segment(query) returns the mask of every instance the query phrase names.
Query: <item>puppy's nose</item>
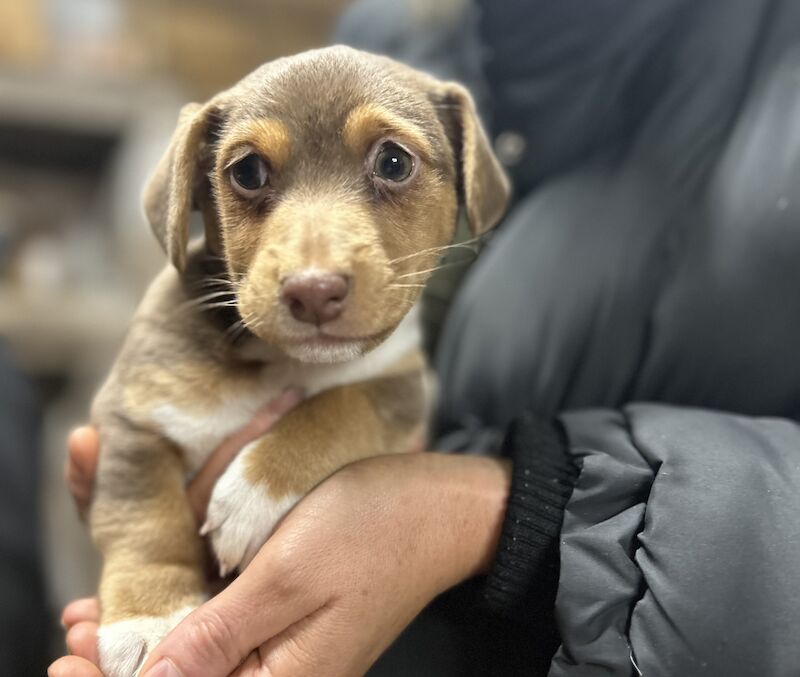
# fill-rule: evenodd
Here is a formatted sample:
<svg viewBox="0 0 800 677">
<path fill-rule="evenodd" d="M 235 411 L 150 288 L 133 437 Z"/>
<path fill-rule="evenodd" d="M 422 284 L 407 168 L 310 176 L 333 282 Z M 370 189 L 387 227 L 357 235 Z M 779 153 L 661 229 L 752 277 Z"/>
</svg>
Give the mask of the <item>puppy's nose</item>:
<svg viewBox="0 0 800 677">
<path fill-rule="evenodd" d="M 282 286 L 282 299 L 287 305 L 293 317 L 301 322 L 320 325 L 333 320 L 340 316 L 344 308 L 350 285 L 349 278 L 341 274 L 318 271 L 291 275 L 284 280 Z"/>
</svg>

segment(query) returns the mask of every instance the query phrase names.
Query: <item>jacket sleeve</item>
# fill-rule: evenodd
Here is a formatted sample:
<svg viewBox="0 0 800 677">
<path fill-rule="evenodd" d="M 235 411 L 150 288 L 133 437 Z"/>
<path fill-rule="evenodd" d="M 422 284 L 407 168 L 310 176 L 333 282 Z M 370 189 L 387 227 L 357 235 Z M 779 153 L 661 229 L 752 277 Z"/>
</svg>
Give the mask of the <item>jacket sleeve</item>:
<svg viewBox="0 0 800 677">
<path fill-rule="evenodd" d="M 530 606 L 536 611 L 552 600 L 562 641 L 549 672 L 552 677 L 587 675 L 796 675 L 800 666 L 800 644 L 795 639 L 800 619 L 800 426 L 787 420 L 750 418 L 706 410 L 642 404 L 616 410 L 585 410 L 562 414 L 554 424 L 526 416 L 514 422 L 503 448 L 514 460 L 515 472 L 501 546 L 486 589 L 487 599 L 505 612 Z"/>
</svg>

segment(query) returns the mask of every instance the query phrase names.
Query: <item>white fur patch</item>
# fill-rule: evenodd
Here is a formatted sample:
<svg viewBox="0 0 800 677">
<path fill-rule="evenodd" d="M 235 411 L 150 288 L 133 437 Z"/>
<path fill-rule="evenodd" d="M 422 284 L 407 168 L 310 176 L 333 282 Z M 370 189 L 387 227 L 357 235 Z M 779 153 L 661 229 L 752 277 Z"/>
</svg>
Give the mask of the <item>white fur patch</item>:
<svg viewBox="0 0 800 677">
<path fill-rule="evenodd" d="M 159 617 L 137 617 L 101 626 L 98 631 L 97 640 L 101 669 L 105 677 L 132 677 L 136 675 L 150 653 L 167 634 L 196 607 L 188 606 L 168 615 Z"/>
<path fill-rule="evenodd" d="M 331 364 L 306 364 L 284 358 L 261 367 L 261 373 L 252 386 L 226 398 L 225 402 L 215 409 L 202 413 L 188 412 L 167 401 L 156 404 L 151 411 L 152 420 L 164 435 L 181 446 L 185 454 L 188 469 L 191 474 L 200 468 L 214 449 L 227 437 L 245 426 L 258 409 L 290 386 L 303 388 L 309 397 L 329 389 L 376 378 L 420 345 L 421 337 L 417 307 L 409 312 L 390 336 L 373 350 L 351 361 Z M 274 356 L 274 351 L 266 346 L 267 354 Z M 221 388 L 221 384 L 209 384 L 209 387 Z"/>
<path fill-rule="evenodd" d="M 404 318 L 391 335 L 373 350 L 354 360 L 330 365 L 316 365 L 315 370 L 308 364 L 306 377 L 303 384 L 308 394 L 312 395 L 334 387 L 365 381 L 378 377 L 394 364 L 421 345 L 421 332 L 418 307 L 416 305 Z"/>
<path fill-rule="evenodd" d="M 245 457 L 252 452 L 257 441 L 245 447 L 227 469 L 215 485 L 208 508 L 206 523 L 201 530 L 201 534 L 210 536 L 211 544 L 220 565 L 220 573 L 222 577 L 235 570 L 243 570 L 266 541 L 277 523 L 297 502 L 301 496 L 291 495 L 276 501 L 270 498 L 264 485 L 253 485 L 244 477 Z"/>
<path fill-rule="evenodd" d="M 151 411 L 151 418 L 165 436 L 179 444 L 184 453 L 189 472 L 196 472 L 204 463 L 210 454 L 225 438 L 244 427 L 260 407 L 272 398 L 278 395 L 280 391 L 266 388 L 262 392 L 256 393 L 242 392 L 239 397 L 231 398 L 222 405 L 201 415 L 181 409 L 173 404 L 164 402 L 157 404 Z"/>
</svg>

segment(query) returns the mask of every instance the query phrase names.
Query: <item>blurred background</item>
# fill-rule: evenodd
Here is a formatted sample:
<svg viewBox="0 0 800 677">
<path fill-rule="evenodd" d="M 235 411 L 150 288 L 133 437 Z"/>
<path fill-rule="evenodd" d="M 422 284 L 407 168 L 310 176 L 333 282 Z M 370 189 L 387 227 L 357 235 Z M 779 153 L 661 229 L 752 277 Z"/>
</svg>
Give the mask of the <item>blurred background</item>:
<svg viewBox="0 0 800 677">
<path fill-rule="evenodd" d="M 0 3 L 0 386 L 3 458 L 0 476 L 0 573 L 8 583 L 0 593 L 0 666 L 0 675 L 43 674 L 47 659 L 63 652 L 63 638 L 56 622 L 62 605 L 72 597 L 93 593 L 98 575 L 94 550 L 64 488 L 62 476 L 66 434 L 73 425 L 86 419 L 91 396 L 109 367 L 139 296 L 164 259 L 141 215 L 139 197 L 143 181 L 166 146 L 182 103 L 207 98 L 265 61 L 329 42 L 329 36 L 345 0 L 16 0 Z M 42 590 L 38 608 L 30 609 L 30 590 Z M 29 618 L 14 614 L 21 604 L 27 608 Z M 21 514 L 31 516 L 32 523 L 10 519 Z"/>
<path fill-rule="evenodd" d="M 142 291 L 165 260 L 140 212 L 140 188 L 168 143 L 182 104 L 204 100 L 267 60 L 336 41 L 389 55 L 469 86 L 515 189 L 514 205 L 494 243 L 467 285 L 439 344 L 441 397 L 437 449 L 491 449 L 515 413 L 528 406 L 548 416 L 573 408 L 654 401 L 797 418 L 797 340 L 798 182 L 800 178 L 800 4 L 787 0 L 613 0 L 595 4 L 579 0 L 353 0 L 276 0 L 5 0 L 0 8 L 0 675 L 39 675 L 64 646 L 57 618 L 67 600 L 95 592 L 98 560 L 63 484 L 65 442 L 69 429 L 86 420 L 92 395 L 107 372 Z M 473 653 L 493 630 L 499 647 L 514 641 L 512 632 L 489 616 L 483 626 L 459 611 L 452 652 L 441 650 L 445 624 L 421 627 L 408 653 L 414 667 L 387 674 L 419 674 L 419 647 L 427 642 L 431 674 L 509 674 L 476 667 Z M 455 266 L 429 284 L 425 319 L 430 351 L 464 266 Z M 519 647 L 536 648 L 523 624 L 523 641 L 514 643 L 524 675 L 531 664 Z M 473 673 L 436 667 L 449 656 L 470 666 Z M 473 300 L 477 322 L 467 322 Z"/>
</svg>

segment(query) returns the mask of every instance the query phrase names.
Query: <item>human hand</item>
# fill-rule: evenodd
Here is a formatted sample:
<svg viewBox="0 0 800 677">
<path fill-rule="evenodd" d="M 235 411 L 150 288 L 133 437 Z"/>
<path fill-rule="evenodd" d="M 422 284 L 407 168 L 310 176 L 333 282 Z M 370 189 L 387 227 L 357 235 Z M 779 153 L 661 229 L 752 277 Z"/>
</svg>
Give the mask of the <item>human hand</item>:
<svg viewBox="0 0 800 677">
<path fill-rule="evenodd" d="M 510 480 L 510 469 L 505 461 L 478 457 L 435 454 L 411 454 L 366 459 L 343 468 L 314 489 L 289 514 L 246 569 L 225 590 L 192 613 L 160 643 L 141 670 L 145 677 L 247 676 L 280 677 L 349 677 L 363 674 L 421 609 L 438 594 L 470 577 L 487 570 L 499 537 Z"/>
<path fill-rule="evenodd" d="M 187 486 L 187 495 L 198 525 L 203 523 L 207 504 L 216 481 L 240 449 L 269 430 L 280 418 L 302 400 L 302 393 L 297 390 L 288 390 L 260 409 L 242 430 L 226 438 Z M 65 607 L 62 616 L 62 624 L 67 631 L 66 643 L 71 655 L 57 660 L 50 667 L 47 674 L 51 677 L 103 677 L 97 666 L 99 661 L 96 644 L 96 636 L 100 618 L 100 607 L 96 598 L 87 598 L 74 601 Z M 94 428 L 86 426 L 75 429 L 69 436 L 67 457 L 64 469 L 65 479 L 80 514 L 85 518 L 91 499 L 98 459 L 100 451 L 98 434 Z"/>
</svg>

